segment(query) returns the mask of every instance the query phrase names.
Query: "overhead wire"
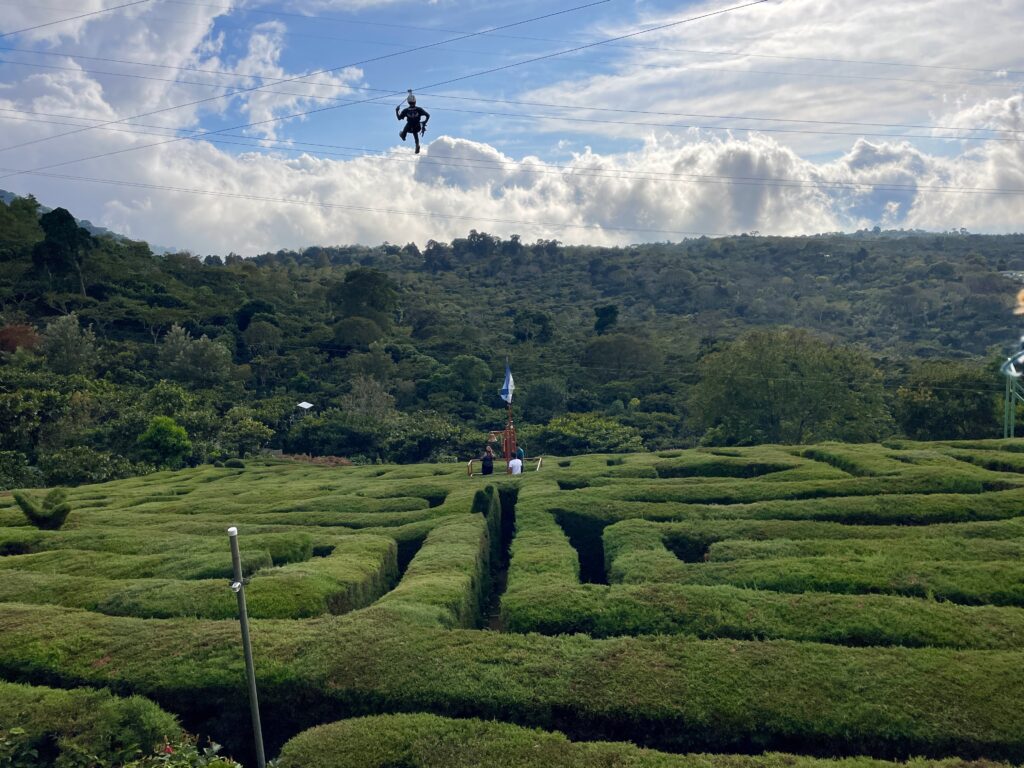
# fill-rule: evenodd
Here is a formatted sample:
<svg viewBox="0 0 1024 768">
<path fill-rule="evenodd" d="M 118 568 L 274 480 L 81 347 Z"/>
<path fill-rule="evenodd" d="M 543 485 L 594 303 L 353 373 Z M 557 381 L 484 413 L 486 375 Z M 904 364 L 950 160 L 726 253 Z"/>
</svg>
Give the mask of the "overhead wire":
<svg viewBox="0 0 1024 768">
<path fill-rule="evenodd" d="M 638 44 L 631 42 L 628 46 L 644 50 L 661 50 L 674 53 L 693 53 L 712 56 L 744 56 L 784 60 L 812 61 L 822 63 L 833 63 L 946 70 L 998 74 L 1003 72 L 1014 75 L 1024 75 L 1024 71 L 933 64 L 820 57 L 805 57 L 776 54 L 759 54 L 746 51 L 712 51 L 696 49 L 684 49 Z M 246 12 L 259 14 L 310 20 L 323 20 L 354 25 L 361 25 L 450 34 L 461 34 L 461 30 L 384 22 L 377 22 L 314 14 L 305 14 L 260 8 L 245 8 Z M 574 44 L 582 41 L 569 39 L 516 35 L 496 34 L 492 37 L 562 44 Z M 195 2 L 187 0 L 163 0 L 167 3 L 186 6 L 228 10 L 238 10 L 235 6 Z"/>
<path fill-rule="evenodd" d="M 165 107 L 125 118 L 109 121 L 105 124 L 110 125 L 211 102 L 230 96 L 235 96 L 263 90 L 268 85 L 282 85 L 305 78 L 323 75 L 358 66 L 425 50 L 456 41 L 486 34 L 490 32 L 531 23 L 607 3 L 613 0 L 592 0 L 585 4 L 498 26 L 443 41 L 419 45 L 411 48 L 317 71 L 303 75 L 284 78 L 266 84 L 243 88 L 225 94 L 192 101 L 187 103 Z M 6 147 L 0 148 L 1 152 L 79 133 L 88 128 L 47 137 Z"/>
<path fill-rule="evenodd" d="M 1024 135 L 1024 129 L 998 128 L 975 126 L 951 126 L 930 124 L 851 121 L 677 112 L 591 106 L 444 94 L 421 90 L 420 94 L 431 98 L 518 106 L 529 106 L 589 112 L 711 119 L 742 120 L 760 122 L 915 129 Z M 120 72 L 0 59 L 0 64 L 65 71 L 211 88 L 232 88 L 230 84 L 195 81 L 178 78 L 164 78 L 130 72 Z M 92 57 L 83 58 L 129 65 L 135 64 L 240 78 L 271 79 L 266 77 L 227 70 L 206 70 Z M 294 81 L 298 84 L 368 92 L 391 94 L 396 90 L 320 81 Z M 900 134 L 871 133 L 859 135 L 972 141 L 1003 140 L 999 137 L 979 136 L 920 136 Z M 342 97 L 291 91 L 283 91 L 267 88 L 262 93 L 291 96 L 311 100 L 331 100 L 349 103 Z M 750 130 L 767 131 L 771 129 L 725 126 L 683 125 L 670 127 L 705 128 L 712 130 Z M 512 116 L 552 120 L 569 118 L 558 116 L 514 115 Z M 617 120 L 617 124 L 662 125 Z M 442 107 L 441 110 L 474 113 L 469 111 Z M 476 113 L 504 116 L 510 113 Z M 45 52 L 52 55 L 66 55 L 61 53 Z M 814 131 L 799 131 L 803 133 L 818 133 Z M 0 50 L 10 50 L 0 45 Z M 571 119 L 578 120 L 575 114 Z"/>
<path fill-rule="evenodd" d="M 850 64 L 864 66 L 912 68 L 968 72 L 993 75 L 1001 78 L 1024 75 L 1024 71 L 995 68 L 988 68 L 892 61 L 884 61 L 756 53 L 749 51 L 719 51 L 640 44 L 631 41 L 627 44 L 610 43 L 608 47 L 622 47 L 641 50 L 709 56 L 742 57 L 821 63 Z M 312 20 L 324 20 L 353 25 L 362 25 L 411 30 L 421 32 L 464 34 L 464 31 L 445 28 L 369 21 L 314 14 L 304 14 L 246 7 L 245 12 Z M 487 36 L 492 38 L 563 44 L 574 44 L 582 41 L 568 39 L 494 33 Z M 347 42 L 394 46 L 395 44 L 362 39 L 356 40 L 318 34 L 314 35 L 285 30 L 279 33 L 283 35 Z M 1009 84 L 910 80 L 903 78 L 870 77 L 867 79 L 891 80 L 899 82 L 925 82 L 940 85 L 970 85 L 1000 87 L 1015 87 Z M 233 6 L 188 2 L 184 0 L 164 0 L 164 2 L 180 5 L 228 10 L 240 10 Z M 202 22 L 187 22 L 179 20 L 150 18 L 177 24 L 207 26 Z M 21 0 L 0 0 L 0 4 L 20 4 Z M 71 10 L 63 7 L 38 6 L 56 10 Z M 163 66 L 139 62 L 144 66 Z M 740 72 L 745 70 L 723 70 Z M 73 57 L 78 54 L 65 54 Z"/>
<path fill-rule="evenodd" d="M 70 17 L 60 19 L 8 32 L 0 33 L 0 38 L 13 36 L 40 29 L 106 13 L 117 10 L 150 2 L 152 0 L 135 0 L 119 5 L 80 14 Z"/>
<path fill-rule="evenodd" d="M 574 53 L 610 42 L 629 38 L 751 7 L 763 4 L 769 0 L 750 0 L 749 2 L 689 17 L 672 22 L 639 30 L 604 40 L 534 57 L 437 82 L 420 88 L 432 88 L 466 80 L 557 57 Z M 380 96 L 334 106 L 318 108 L 207 132 L 203 135 L 211 135 L 278 122 L 286 119 L 320 113 L 356 104 L 381 100 Z M 186 140 L 184 136 L 159 142 L 126 148 L 38 167 L 32 170 L 41 171 L 153 147 Z M 0 175 L 0 179 L 18 175 L 25 171 L 20 171 Z M 105 123 L 113 124 L 135 119 L 131 117 Z M 583 7 L 604 3 L 611 0 L 598 0 Z M 520 25 L 527 22 L 516 22 L 498 28 Z M 263 86 L 255 86 L 245 92 L 260 90 Z M 92 129 L 83 128 L 60 136 Z M 195 103 L 213 100 L 222 97 L 211 97 Z M 148 114 L 167 111 L 172 108 L 166 108 Z M 551 16 L 570 11 L 561 11 L 547 15 Z M 392 95 L 404 95 L 400 93 Z"/>
<path fill-rule="evenodd" d="M 651 171 L 638 172 L 612 168 L 591 168 L 547 162 L 541 168 L 533 163 L 511 160 L 490 160 L 462 155 L 450 155 L 431 151 L 418 158 L 380 154 L 387 151 L 324 143 L 297 142 L 265 139 L 235 134 L 221 135 L 243 141 L 232 141 L 225 138 L 203 138 L 211 143 L 242 147 L 246 149 L 280 151 L 304 154 L 314 148 L 319 155 L 433 166 L 441 168 L 469 168 L 491 170 L 514 170 L 518 173 L 533 175 L 577 176 L 614 179 L 630 179 L 666 182 L 682 182 L 831 190 L 874 191 L 915 194 L 923 192 L 999 195 L 1024 195 L 1024 188 L 966 187 L 944 185 L 900 184 L 896 182 L 880 183 L 775 177 L 739 176 Z M 107 127 L 102 130 L 144 135 L 167 136 L 153 131 L 133 130 L 129 127 Z M 69 126 L 80 124 L 11 116 L 0 114 L 0 119 L 19 120 Z M 88 119 L 0 108 L 0 113 L 9 112 L 79 119 Z M 137 125 L 145 127 L 176 131 L 191 130 L 167 127 Z"/>
</svg>

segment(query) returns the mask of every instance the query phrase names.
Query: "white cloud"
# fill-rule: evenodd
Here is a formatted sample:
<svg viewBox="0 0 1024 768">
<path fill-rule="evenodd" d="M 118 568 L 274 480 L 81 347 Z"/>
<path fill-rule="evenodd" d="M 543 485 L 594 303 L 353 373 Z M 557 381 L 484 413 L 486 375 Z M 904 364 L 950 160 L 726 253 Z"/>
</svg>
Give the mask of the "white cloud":
<svg viewBox="0 0 1024 768">
<path fill-rule="evenodd" d="M 570 121 L 487 121 L 549 144 L 560 164 L 499 149 L 486 142 L 440 135 L 415 157 L 409 143 L 382 156 L 339 159 L 283 151 L 235 153 L 211 143 L 184 141 L 71 166 L 56 172 L 234 194 L 214 196 L 25 176 L 0 179 L 0 187 L 37 194 L 43 201 L 132 236 L 203 252 L 259 252 L 314 244 L 449 239 L 475 228 L 496 234 L 605 244 L 682 238 L 683 233 L 803 233 L 885 226 L 1001 232 L 1020 230 L 1024 197 L 954 190 L 1024 190 L 1024 143 L 1017 141 L 959 142 L 864 135 L 854 126 L 819 126 L 851 135 L 715 133 L 595 123 L 610 116 L 587 107 L 867 122 L 903 122 L 1021 132 L 989 135 L 1024 140 L 1024 97 L 1007 90 L 908 82 L 914 80 L 990 79 L 1005 87 L 1021 68 L 1018 42 L 1024 22 L 1003 3 L 957 0 L 908 0 L 883 6 L 842 0 L 786 0 L 658 35 L 651 48 L 615 48 L 609 71 L 540 88 L 510 98 L 580 105 Z M 188 24 L 145 23 L 143 13 L 97 17 L 77 46 L 83 54 L 246 73 L 212 80 L 244 89 L 264 78 L 294 78 L 280 63 L 286 26 L 276 21 L 252 27 L 237 58 L 213 25 L 221 10 L 174 6 Z M 107 120 L 201 98 L 212 92 L 175 83 L 121 80 L 90 75 L 80 69 L 39 74 L 0 86 L 0 106 Z M 316 105 L 311 95 L 342 96 L 364 76 L 357 69 L 315 77 L 327 87 L 292 83 L 233 97 L 146 120 L 195 127 L 209 111 L 241 110 L 245 122 L 275 118 Z M 30 168 L 155 141 L 150 137 L 96 130 L 0 155 L 0 166 Z M 1003 77 L 938 69 L 912 70 L 756 58 L 750 55 L 897 59 L 939 66 L 963 65 L 1005 70 Z M 899 82 L 722 72 L 727 68 L 899 77 Z M 4 147 L 67 128 L 4 122 Z M 748 53 L 718 58 L 680 54 L 685 49 L 742 49 Z M 261 139 L 288 138 L 286 120 L 252 132 Z M 596 135 L 605 145 L 631 148 L 596 151 L 582 146 Z"/>
<path fill-rule="evenodd" d="M 587 117 L 606 118 L 610 115 L 587 110 L 593 106 L 677 113 L 764 117 L 773 119 L 873 123 L 930 123 L 934 115 L 950 111 L 946 106 L 1006 97 L 1021 89 L 1021 40 L 1024 35 L 1024 16 L 1016 5 L 995 0 L 904 0 L 892 3 L 864 3 L 859 0 L 788 0 L 752 7 L 635 38 L 624 47 L 608 47 L 590 55 L 595 75 L 542 85 L 524 96 L 526 100 L 577 106 L 571 122 L 535 125 L 537 130 L 596 132 L 619 138 L 643 136 L 649 128 L 638 126 L 588 124 Z M 850 137 L 804 134 L 780 134 L 780 140 L 804 154 L 842 151 L 850 142 Z M 725 6 L 718 2 L 591 33 L 596 40 Z M 899 129 L 793 124 L 784 127 L 813 130 L 895 132 Z M 851 63 L 840 59 L 925 65 L 918 68 Z M 772 123 L 709 120 L 714 124 L 772 127 Z M 1016 70 L 1009 81 L 996 70 Z M 969 72 L 941 67 L 970 67 Z"/>
</svg>

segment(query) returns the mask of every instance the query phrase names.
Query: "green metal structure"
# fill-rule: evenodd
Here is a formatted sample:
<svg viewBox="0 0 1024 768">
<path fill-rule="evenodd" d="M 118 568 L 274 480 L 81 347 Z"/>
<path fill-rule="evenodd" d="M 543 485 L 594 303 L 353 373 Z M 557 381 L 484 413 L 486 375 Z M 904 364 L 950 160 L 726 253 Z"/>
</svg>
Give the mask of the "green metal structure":
<svg viewBox="0 0 1024 768">
<path fill-rule="evenodd" d="M 1024 348 L 1023 348 L 1006 360 L 1000 369 L 1005 378 L 1003 433 L 1003 438 L 1011 438 L 1015 437 L 1017 403 L 1024 403 L 1024 386 L 1022 386 L 1021 379 L 1024 374 Z"/>
</svg>

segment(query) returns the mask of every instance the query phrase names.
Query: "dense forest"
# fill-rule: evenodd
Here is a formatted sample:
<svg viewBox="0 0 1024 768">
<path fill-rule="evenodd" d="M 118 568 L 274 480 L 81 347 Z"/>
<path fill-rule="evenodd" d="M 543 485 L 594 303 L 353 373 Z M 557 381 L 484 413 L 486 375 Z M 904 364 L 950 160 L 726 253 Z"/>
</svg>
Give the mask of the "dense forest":
<svg viewBox="0 0 1024 768">
<path fill-rule="evenodd" d="M 505 423 L 499 390 L 508 359 L 516 380 L 515 415 L 527 452 L 623 451 L 709 444 L 996 436 L 1002 387 L 996 362 L 1013 348 L 1018 330 L 1009 309 L 1024 272 L 1024 236 L 879 231 L 782 238 L 751 235 L 605 248 L 503 239 L 474 231 L 449 243 L 306 248 L 251 257 L 153 253 L 145 243 L 84 229 L 66 209 L 43 210 L 32 197 L 0 202 L 0 487 L 106 480 L 154 469 L 242 457 L 264 447 L 368 461 L 456 460 L 479 452 L 486 432 Z M 302 400 L 314 403 L 307 415 L 295 406 Z"/>
</svg>

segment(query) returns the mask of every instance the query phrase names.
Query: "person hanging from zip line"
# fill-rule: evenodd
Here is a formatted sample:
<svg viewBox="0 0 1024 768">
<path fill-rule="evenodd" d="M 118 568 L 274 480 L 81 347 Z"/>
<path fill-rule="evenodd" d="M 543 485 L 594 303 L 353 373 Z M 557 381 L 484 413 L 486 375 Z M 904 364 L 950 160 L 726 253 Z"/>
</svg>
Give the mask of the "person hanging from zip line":
<svg viewBox="0 0 1024 768">
<path fill-rule="evenodd" d="M 398 135 L 404 142 L 408 134 L 412 134 L 415 141 L 415 153 L 420 154 L 420 134 L 425 132 L 430 116 L 427 111 L 416 105 L 416 98 L 410 88 L 407 98 L 408 106 L 400 111 L 401 105 L 395 107 L 397 120 L 406 120 L 406 124 Z"/>
</svg>

